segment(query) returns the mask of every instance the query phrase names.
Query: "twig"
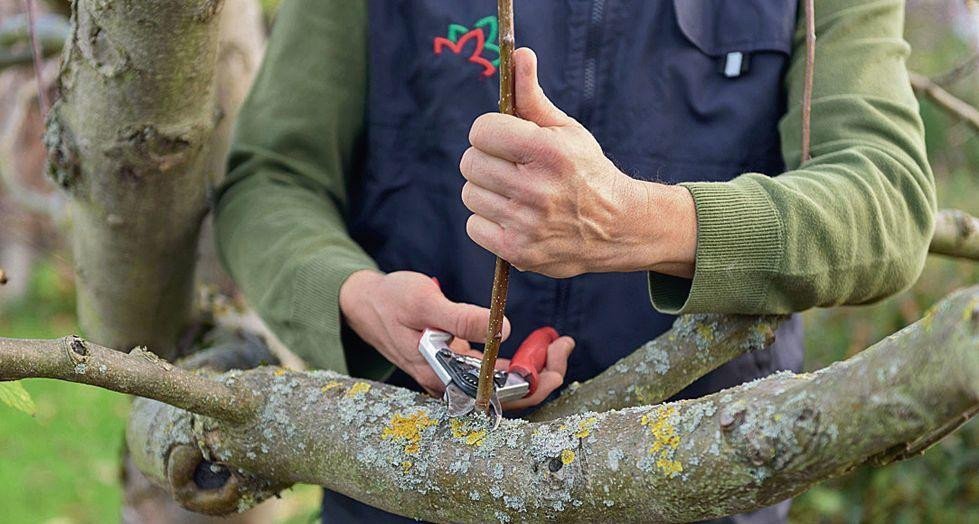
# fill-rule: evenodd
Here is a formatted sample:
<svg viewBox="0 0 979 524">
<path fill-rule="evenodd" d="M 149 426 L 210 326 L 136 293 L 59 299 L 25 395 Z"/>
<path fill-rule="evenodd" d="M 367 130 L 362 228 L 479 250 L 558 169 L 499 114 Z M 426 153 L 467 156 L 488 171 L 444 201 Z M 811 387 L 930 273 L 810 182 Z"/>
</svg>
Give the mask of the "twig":
<svg viewBox="0 0 979 524">
<path fill-rule="evenodd" d="M 8 281 L 8 280 L 7 276 L 5 272 L 1 267 L 0 269 L 0 285 L 5 285 Z"/>
<path fill-rule="evenodd" d="M 956 97 L 927 77 L 918 73 L 910 72 L 910 78 L 912 87 L 918 96 L 929 99 L 953 117 L 960 119 L 971 127 L 974 131 L 979 132 L 979 110 L 968 103 Z"/>
<path fill-rule="evenodd" d="M 979 261 L 979 219 L 963 211 L 946 209 L 939 212 L 936 219 L 936 226 L 930 247 L 931 253 Z"/>
<path fill-rule="evenodd" d="M 92 385 L 115 391 L 153 399 L 193 412 L 231 422 L 245 421 L 256 412 L 259 399 L 254 394 L 190 372 L 170 364 L 145 349 L 137 348 L 128 354 L 103 347 L 74 336 L 59 339 L 45 340 L 25 340 L 0 338 L 0 382 L 28 378 L 50 378 Z"/>
<path fill-rule="evenodd" d="M 933 81 L 941 86 L 946 87 L 959 81 L 973 74 L 979 65 L 979 53 L 976 53 L 963 62 L 944 73 L 937 76 L 933 77 Z"/>
<path fill-rule="evenodd" d="M 493 377 L 500 344 L 502 337 L 503 319 L 508 290 L 510 263 L 498 256 L 495 265 L 490 307 L 490 316 L 483 356 L 480 370 L 475 407 L 477 411 L 485 413 L 489 410 L 490 400 L 494 388 Z M 512 54 L 515 44 L 512 0 L 498 0 L 500 64 L 499 68 L 500 80 L 500 90 L 499 109 L 502 114 L 514 115 L 514 96 Z"/>
<path fill-rule="evenodd" d="M 806 31 L 806 54 L 802 112 L 801 158 L 799 163 L 804 163 L 811 159 L 811 120 L 814 77 L 816 37 L 815 30 L 815 23 L 814 0 L 805 0 Z"/>
</svg>

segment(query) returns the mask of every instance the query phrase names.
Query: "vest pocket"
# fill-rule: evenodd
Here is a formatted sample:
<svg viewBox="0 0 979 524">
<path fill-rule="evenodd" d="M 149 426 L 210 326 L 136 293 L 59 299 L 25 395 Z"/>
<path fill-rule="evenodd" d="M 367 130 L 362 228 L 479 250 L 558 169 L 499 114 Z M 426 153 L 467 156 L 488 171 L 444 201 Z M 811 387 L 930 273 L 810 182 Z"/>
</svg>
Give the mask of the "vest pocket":
<svg viewBox="0 0 979 524">
<path fill-rule="evenodd" d="M 797 4 L 796 0 L 673 0 L 678 24 L 684 36 L 703 53 L 722 60 L 722 71 L 727 77 L 739 76 L 741 70 L 747 67 L 746 61 L 750 54 L 760 52 L 779 52 L 789 56 L 792 50 L 792 38 L 795 28 Z"/>
</svg>

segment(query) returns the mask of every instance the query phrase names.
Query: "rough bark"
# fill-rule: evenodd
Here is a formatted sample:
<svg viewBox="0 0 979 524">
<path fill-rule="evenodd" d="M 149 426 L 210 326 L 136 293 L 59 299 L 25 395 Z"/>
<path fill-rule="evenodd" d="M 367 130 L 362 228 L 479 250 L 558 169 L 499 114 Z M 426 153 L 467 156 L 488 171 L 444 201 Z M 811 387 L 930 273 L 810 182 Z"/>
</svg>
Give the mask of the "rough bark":
<svg viewBox="0 0 979 524">
<path fill-rule="evenodd" d="M 686 315 L 678 319 L 671 330 L 644 345 L 594 378 L 582 384 L 573 383 L 557 398 L 532 414 L 530 420 L 544 421 L 583 412 L 619 409 L 631 406 L 656 404 L 669 398 L 704 375 L 741 354 L 765 348 L 772 343 L 781 317 L 765 317 L 710 315 Z"/>
<path fill-rule="evenodd" d="M 356 381 L 330 373 L 284 373 L 266 369 L 226 376 L 232 383 L 266 392 L 261 416 L 250 424 L 230 425 L 196 416 L 188 442 L 202 442 L 208 457 L 281 483 L 318 483 L 393 512 L 436 521 L 534 521 L 548 519 L 567 521 L 689 521 L 754 509 L 798 494 L 817 481 L 846 472 L 865 462 L 882 463 L 916 452 L 965 421 L 979 409 L 979 287 L 946 300 L 921 321 L 846 362 L 806 375 L 783 374 L 693 401 L 571 416 L 545 423 L 506 421 L 495 431 L 484 432 L 481 417 L 451 423 L 439 402 L 389 386 Z M 134 423 L 129 442 L 133 449 L 150 449 L 155 436 Z M 187 415 L 158 405 L 153 424 L 146 428 L 169 426 L 171 418 Z"/>
<path fill-rule="evenodd" d="M 173 356 L 176 340 L 191 310 L 198 231 L 207 209 L 205 146 L 216 123 L 214 79 L 220 0 L 190 0 L 178 2 L 128 2 L 108 0 L 76 0 L 73 4 L 71 36 L 66 44 L 59 81 L 61 97 L 49 117 L 46 141 L 54 180 L 70 193 L 74 230 L 72 235 L 77 278 L 79 320 L 85 332 L 96 342 L 122 350 L 143 344 L 162 356 Z"/>
<path fill-rule="evenodd" d="M 810 374 L 784 373 L 696 400 L 572 415 L 542 423 L 506 419 L 497 430 L 487 429 L 483 417 L 449 420 L 440 401 L 401 389 L 321 371 L 303 373 L 268 367 L 224 373 L 217 378 L 227 389 L 260 392 L 258 415 L 232 421 L 193 414 L 155 401 L 136 401 L 127 438 L 136 462 L 147 475 L 168 486 L 177 498 L 203 512 L 245 508 L 283 486 L 297 482 L 319 484 L 392 512 L 433 521 L 689 521 L 755 509 L 800 493 L 818 481 L 847 472 L 862 463 L 882 464 L 917 453 L 979 411 L 979 286 L 953 294 L 930 311 L 925 318 L 849 360 Z M 189 484 L 202 467 L 228 479 L 210 490 Z M 747 328 L 741 339 L 760 338 L 758 330 Z M 18 343 L 0 345 L 16 354 Z"/>
<path fill-rule="evenodd" d="M 930 249 L 931 253 L 974 260 L 979 261 L 979 219 L 963 211 L 955 210 L 941 210 L 937 215 L 935 232 L 931 242 Z"/>
</svg>

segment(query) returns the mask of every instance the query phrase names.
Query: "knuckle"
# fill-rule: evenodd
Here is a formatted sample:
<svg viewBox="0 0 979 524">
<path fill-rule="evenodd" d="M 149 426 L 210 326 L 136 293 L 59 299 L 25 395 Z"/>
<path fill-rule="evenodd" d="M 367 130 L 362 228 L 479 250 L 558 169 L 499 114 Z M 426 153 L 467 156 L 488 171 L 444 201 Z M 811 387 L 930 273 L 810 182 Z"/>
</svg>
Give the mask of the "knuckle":
<svg viewBox="0 0 979 524">
<path fill-rule="evenodd" d="M 491 124 L 495 114 L 490 113 L 486 113 L 481 115 L 475 119 L 470 129 L 469 140 L 471 145 L 476 146 L 480 143 L 486 134 L 488 126 Z"/>
</svg>

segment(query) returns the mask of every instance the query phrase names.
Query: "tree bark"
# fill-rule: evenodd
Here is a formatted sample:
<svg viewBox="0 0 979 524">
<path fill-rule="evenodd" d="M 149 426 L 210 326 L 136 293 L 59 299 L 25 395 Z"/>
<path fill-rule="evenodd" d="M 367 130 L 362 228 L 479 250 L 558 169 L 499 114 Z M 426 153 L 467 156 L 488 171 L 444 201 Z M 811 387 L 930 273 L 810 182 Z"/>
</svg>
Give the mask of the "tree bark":
<svg viewBox="0 0 979 524">
<path fill-rule="evenodd" d="M 126 2 L 115 0 L 76 0 L 73 5 L 72 32 L 66 45 L 59 82 L 61 98 L 50 114 L 46 139 L 53 179 L 70 193 L 79 318 L 83 330 L 97 343 L 123 350 L 142 344 L 163 357 L 173 357 L 178 337 L 191 312 L 198 231 L 206 210 L 206 145 L 216 124 L 214 80 L 220 0 L 189 0 L 178 2 Z"/>
<path fill-rule="evenodd" d="M 152 400 L 136 400 L 127 439 L 137 465 L 188 506 L 211 513 L 245 508 L 289 483 L 320 484 L 391 512 L 432 521 L 690 521 L 752 510 L 796 495 L 815 483 L 846 472 L 864 463 L 883 464 L 920 452 L 979 411 L 979 286 L 955 293 L 932 309 L 923 319 L 852 358 L 811 374 L 783 373 L 698 399 L 645 407 L 637 394 L 620 410 L 574 414 L 546 422 L 505 420 L 496 431 L 486 427 L 483 416 L 449 420 L 442 402 L 392 386 L 357 380 L 326 371 L 296 372 L 270 367 L 224 373 L 214 380 L 238 392 L 259 392 L 260 408 L 218 418 L 198 415 Z M 704 344 L 699 353 L 724 352 L 740 337 L 739 347 L 751 348 L 764 331 L 747 324 L 741 335 L 725 334 L 720 345 Z M 195 471 L 226 467 L 227 481 L 209 490 L 192 484 Z M 687 320 L 674 331 L 677 338 L 708 339 L 701 322 Z M 645 386 L 692 367 L 672 359 L 667 374 L 644 374 L 637 385 Z M 6 341 L 0 364 L 5 370 L 18 352 L 31 355 L 28 345 Z M 715 328 L 732 329 L 736 324 L 717 322 Z"/>
</svg>

